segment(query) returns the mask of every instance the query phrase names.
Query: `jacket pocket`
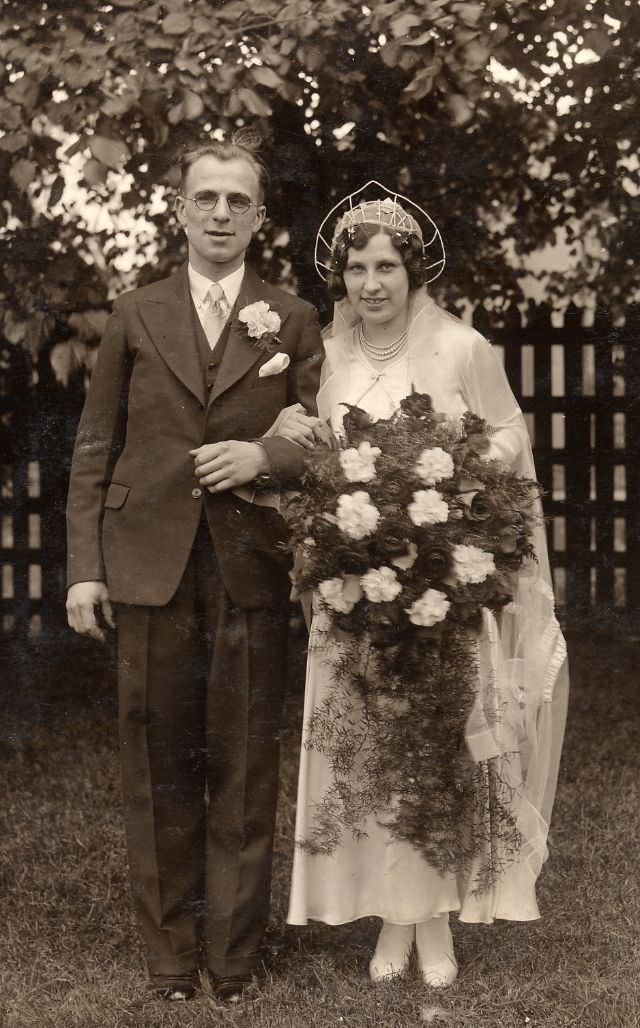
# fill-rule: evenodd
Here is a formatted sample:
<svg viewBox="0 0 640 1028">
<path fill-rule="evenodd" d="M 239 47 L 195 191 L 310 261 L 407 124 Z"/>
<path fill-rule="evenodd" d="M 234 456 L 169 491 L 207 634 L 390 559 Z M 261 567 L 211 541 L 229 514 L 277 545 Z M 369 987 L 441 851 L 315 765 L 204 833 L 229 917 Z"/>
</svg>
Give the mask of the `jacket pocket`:
<svg viewBox="0 0 640 1028">
<path fill-rule="evenodd" d="M 251 391 L 267 388 L 272 388 L 278 385 L 278 380 L 280 380 L 282 384 L 286 384 L 286 375 L 282 374 L 267 376 L 261 378 L 257 378 L 250 386 Z"/>
<path fill-rule="evenodd" d="M 124 504 L 130 491 L 130 487 L 113 481 L 108 488 L 104 503 L 105 508 L 114 509 L 120 509 Z"/>
</svg>

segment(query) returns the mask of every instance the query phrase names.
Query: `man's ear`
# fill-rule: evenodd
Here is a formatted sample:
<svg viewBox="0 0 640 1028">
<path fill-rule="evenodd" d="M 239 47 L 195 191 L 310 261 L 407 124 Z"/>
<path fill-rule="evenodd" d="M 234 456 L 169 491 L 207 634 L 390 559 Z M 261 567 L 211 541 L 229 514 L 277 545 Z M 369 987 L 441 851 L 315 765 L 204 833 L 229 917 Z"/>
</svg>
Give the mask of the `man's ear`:
<svg viewBox="0 0 640 1028">
<path fill-rule="evenodd" d="M 266 207 L 262 205 L 256 208 L 256 213 L 253 227 L 252 232 L 255 235 L 259 231 L 263 224 L 265 220 L 266 216 Z"/>
<path fill-rule="evenodd" d="M 175 197 L 174 206 L 174 210 L 179 221 L 183 228 L 187 227 L 186 226 L 186 217 L 184 207 L 185 206 L 183 197 L 179 195 Z"/>
</svg>

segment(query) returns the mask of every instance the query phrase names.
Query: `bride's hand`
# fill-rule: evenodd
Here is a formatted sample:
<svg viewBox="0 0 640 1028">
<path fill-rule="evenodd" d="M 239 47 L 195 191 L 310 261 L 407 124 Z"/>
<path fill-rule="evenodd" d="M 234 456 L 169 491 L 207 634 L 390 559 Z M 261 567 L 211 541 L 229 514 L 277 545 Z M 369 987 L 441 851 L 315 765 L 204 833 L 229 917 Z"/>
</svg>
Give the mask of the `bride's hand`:
<svg viewBox="0 0 640 1028">
<path fill-rule="evenodd" d="M 297 404 L 282 411 L 268 434 L 285 438 L 306 448 L 313 449 L 316 444 L 324 439 L 324 426 L 320 419 L 306 414 L 301 404 Z"/>
</svg>

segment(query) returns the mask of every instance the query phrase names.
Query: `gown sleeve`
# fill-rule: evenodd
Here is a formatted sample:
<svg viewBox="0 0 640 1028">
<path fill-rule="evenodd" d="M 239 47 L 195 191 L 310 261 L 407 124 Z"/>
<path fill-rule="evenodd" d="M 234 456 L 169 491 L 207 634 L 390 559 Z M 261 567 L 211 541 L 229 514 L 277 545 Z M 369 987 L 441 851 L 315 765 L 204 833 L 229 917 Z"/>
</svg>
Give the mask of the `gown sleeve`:
<svg viewBox="0 0 640 1028">
<path fill-rule="evenodd" d="M 527 560 L 518 574 L 512 602 L 498 616 L 494 668 L 495 680 L 507 720 L 519 739 L 522 762 L 523 787 L 518 805 L 518 824 L 523 840 L 521 860 L 513 875 L 505 875 L 503 897 L 497 899 L 497 907 L 509 907 L 508 891 L 526 890 L 528 884 L 535 881 L 546 856 L 546 842 L 559 769 L 568 695 L 568 669 L 566 645 L 555 615 L 554 597 L 542 508 L 540 504 L 532 538 L 536 559 Z M 489 456 L 503 459 L 517 475 L 536 480 L 536 472 L 526 423 L 511 389 L 502 364 L 490 344 L 476 334 L 461 368 L 462 391 L 469 408 L 496 429 Z"/>
</svg>

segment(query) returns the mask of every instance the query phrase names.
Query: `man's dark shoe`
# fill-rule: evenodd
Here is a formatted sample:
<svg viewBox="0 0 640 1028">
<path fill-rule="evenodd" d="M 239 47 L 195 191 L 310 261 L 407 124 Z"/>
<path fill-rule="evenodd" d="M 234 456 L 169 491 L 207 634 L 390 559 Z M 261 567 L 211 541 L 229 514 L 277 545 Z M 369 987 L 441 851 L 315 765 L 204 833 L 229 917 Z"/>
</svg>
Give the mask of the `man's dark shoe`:
<svg viewBox="0 0 640 1028">
<path fill-rule="evenodd" d="M 224 1003 L 233 1004 L 241 1002 L 244 993 L 251 983 L 251 977 L 247 976 L 240 976 L 221 978 L 211 974 L 211 985 L 213 997 L 220 1002 Z"/>
<path fill-rule="evenodd" d="M 170 976 L 160 975 L 151 975 L 151 987 L 157 998 L 171 1002 L 178 1002 L 190 1000 L 195 996 L 198 978 L 197 971 L 183 975 Z"/>
</svg>

